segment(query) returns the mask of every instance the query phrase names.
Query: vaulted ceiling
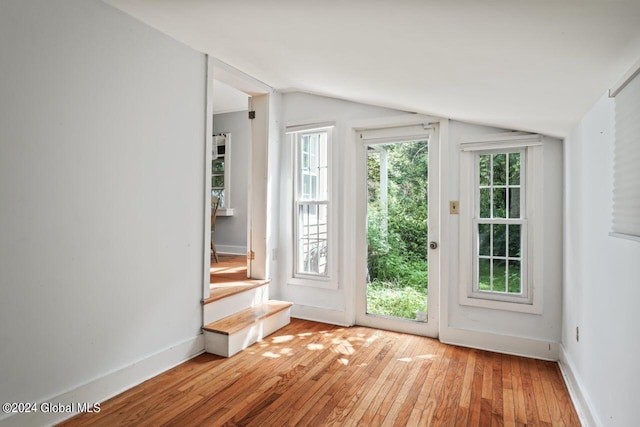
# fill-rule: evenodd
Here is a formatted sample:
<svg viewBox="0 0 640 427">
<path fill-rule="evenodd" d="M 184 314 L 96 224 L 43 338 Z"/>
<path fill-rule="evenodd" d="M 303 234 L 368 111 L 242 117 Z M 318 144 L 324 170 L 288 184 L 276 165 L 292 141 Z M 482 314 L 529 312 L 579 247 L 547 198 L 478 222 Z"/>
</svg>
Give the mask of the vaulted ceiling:
<svg viewBox="0 0 640 427">
<path fill-rule="evenodd" d="M 298 90 L 376 105 L 513 129 L 538 132 L 563 137 L 575 126 L 588 109 L 640 59 L 640 0 L 323 0 L 313 1 L 291 0 L 103 0 L 196 49 L 207 53 L 279 90 Z"/>
</svg>

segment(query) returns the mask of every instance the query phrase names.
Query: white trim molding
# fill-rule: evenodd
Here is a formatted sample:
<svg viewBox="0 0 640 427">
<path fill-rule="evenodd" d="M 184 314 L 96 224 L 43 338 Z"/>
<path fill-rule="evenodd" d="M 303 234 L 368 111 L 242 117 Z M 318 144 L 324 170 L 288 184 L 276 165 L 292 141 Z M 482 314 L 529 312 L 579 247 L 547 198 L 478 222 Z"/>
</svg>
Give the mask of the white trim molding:
<svg viewBox="0 0 640 427">
<path fill-rule="evenodd" d="M 317 307 L 299 304 L 294 304 L 291 308 L 291 317 L 300 319 L 341 326 L 353 326 L 353 322 L 350 322 L 347 318 L 347 314 L 345 311 L 337 310 L 329 308 Z"/>
<path fill-rule="evenodd" d="M 559 366 L 563 376 L 564 381 L 567 386 L 571 399 L 578 414 L 581 424 L 585 427 L 594 427 L 604 425 L 590 409 L 594 406 L 577 376 L 575 374 L 575 370 L 573 364 L 565 351 L 564 346 L 560 345 L 559 350 Z"/>
<path fill-rule="evenodd" d="M 446 326 L 440 328 L 439 340 L 443 343 L 507 354 L 532 358 L 551 361 L 557 361 L 559 353 L 559 343 L 551 341 L 505 335 L 467 329 Z"/>
<path fill-rule="evenodd" d="M 72 405 L 75 411 L 78 403 L 89 403 L 89 406 L 106 400 L 121 393 L 182 363 L 195 357 L 204 352 L 204 339 L 202 333 L 136 362 L 79 386 L 73 389 L 45 399 L 41 402 L 35 402 L 39 405 L 46 402 L 52 404 Z M 15 414 L 0 420 L 0 426 L 4 427 L 32 425 L 52 425 L 74 416 L 77 412 L 69 413 L 65 411 L 59 412 L 48 412 L 38 411 L 24 414 Z"/>
</svg>

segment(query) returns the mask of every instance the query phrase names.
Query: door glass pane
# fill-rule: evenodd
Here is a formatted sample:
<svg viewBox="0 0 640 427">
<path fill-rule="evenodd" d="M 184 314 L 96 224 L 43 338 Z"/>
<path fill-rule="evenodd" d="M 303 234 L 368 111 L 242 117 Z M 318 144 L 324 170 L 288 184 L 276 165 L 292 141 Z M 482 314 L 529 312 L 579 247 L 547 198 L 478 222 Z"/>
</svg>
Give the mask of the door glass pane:
<svg viewBox="0 0 640 427">
<path fill-rule="evenodd" d="M 366 310 L 368 314 L 411 320 L 427 321 L 428 235 L 428 141 L 416 141 L 378 145 L 368 148 L 367 169 L 368 174 L 367 235 L 368 240 Z"/>
</svg>

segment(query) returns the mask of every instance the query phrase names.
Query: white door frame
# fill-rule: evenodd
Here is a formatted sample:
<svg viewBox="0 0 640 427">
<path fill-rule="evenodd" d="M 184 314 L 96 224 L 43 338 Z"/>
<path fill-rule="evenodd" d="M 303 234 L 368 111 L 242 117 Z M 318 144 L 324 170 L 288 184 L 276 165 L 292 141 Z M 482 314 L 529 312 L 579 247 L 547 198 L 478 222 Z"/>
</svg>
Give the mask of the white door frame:
<svg viewBox="0 0 640 427">
<path fill-rule="evenodd" d="M 248 277 L 264 279 L 268 277 L 267 234 L 268 225 L 273 218 L 266 208 L 269 197 L 267 182 L 269 159 L 267 155 L 275 138 L 272 122 L 274 117 L 269 115 L 269 109 L 273 96 L 273 88 L 207 54 L 205 125 L 205 169 L 204 183 L 205 181 L 203 208 L 204 212 L 203 277 L 203 299 L 210 297 L 210 234 L 206 230 L 211 230 L 210 205 L 211 173 L 213 123 L 213 107 L 214 103 L 212 86 L 214 78 L 249 95 L 249 108 L 256 111 L 256 117 L 261 120 L 251 120 L 251 136 L 250 157 L 247 168 L 249 176 L 247 223 L 247 249 L 255 254 L 254 259 L 248 263 Z M 252 98 L 261 99 L 257 101 Z"/>
<path fill-rule="evenodd" d="M 366 158 L 366 148 L 371 143 L 363 143 L 358 135 L 363 131 L 390 129 L 392 134 L 398 129 L 430 124 L 431 129 L 425 129 L 423 137 L 429 137 L 429 219 L 428 232 L 430 241 L 439 242 L 440 230 L 440 202 L 440 120 L 429 116 L 412 115 L 393 118 L 353 127 L 355 146 L 355 156 L 357 176 L 356 183 L 355 226 L 356 231 L 355 272 L 355 322 L 360 325 L 385 329 L 390 329 L 413 334 L 434 337 L 438 337 L 439 323 L 440 260 L 439 249 L 429 250 L 428 295 L 428 323 L 370 315 L 366 314 L 366 274 L 367 252 L 366 220 L 367 216 L 367 200 L 366 183 L 367 179 Z M 391 138 L 388 142 L 405 140 L 421 136 L 414 134 Z"/>
</svg>

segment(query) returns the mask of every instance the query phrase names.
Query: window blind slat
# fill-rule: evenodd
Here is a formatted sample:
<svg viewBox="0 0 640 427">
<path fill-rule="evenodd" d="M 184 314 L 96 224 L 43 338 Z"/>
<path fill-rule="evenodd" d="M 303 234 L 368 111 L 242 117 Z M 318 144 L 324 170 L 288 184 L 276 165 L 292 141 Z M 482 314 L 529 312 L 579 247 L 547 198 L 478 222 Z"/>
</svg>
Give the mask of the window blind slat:
<svg viewBox="0 0 640 427">
<path fill-rule="evenodd" d="M 640 77 L 636 76 L 615 96 L 615 128 L 613 210 L 612 233 L 622 235 L 640 237 Z"/>
</svg>

